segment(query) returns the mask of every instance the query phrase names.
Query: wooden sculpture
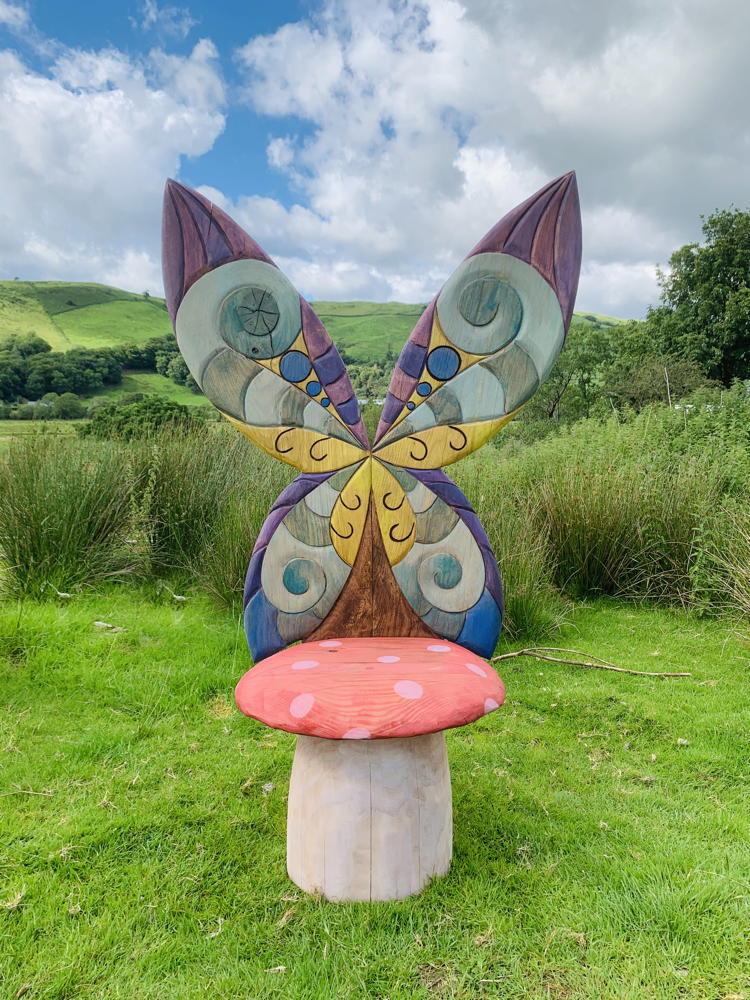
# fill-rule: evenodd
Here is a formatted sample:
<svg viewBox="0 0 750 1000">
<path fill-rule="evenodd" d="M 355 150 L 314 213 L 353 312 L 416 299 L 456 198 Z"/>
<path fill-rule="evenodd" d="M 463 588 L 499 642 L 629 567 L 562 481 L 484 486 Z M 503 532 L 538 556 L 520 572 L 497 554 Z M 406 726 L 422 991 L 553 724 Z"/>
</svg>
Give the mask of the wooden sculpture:
<svg viewBox="0 0 750 1000">
<path fill-rule="evenodd" d="M 244 597 L 246 634 L 255 665 L 238 683 L 236 702 L 245 715 L 298 735 L 289 793 L 287 863 L 290 876 L 302 889 L 340 900 L 394 899 L 418 892 L 431 877 L 446 872 L 452 853 L 451 790 L 443 730 L 471 722 L 501 706 L 503 683 L 484 659 L 492 655 L 500 632 L 503 601 L 501 578 L 487 537 L 469 501 L 440 468 L 473 452 L 510 421 L 545 379 L 563 345 L 573 308 L 580 264 L 580 214 L 575 176 L 571 172 L 550 183 L 502 219 L 474 248 L 419 319 L 396 364 L 374 443 L 370 446 L 345 366 L 316 314 L 259 246 L 227 215 L 196 192 L 169 180 L 165 194 L 163 243 L 165 292 L 180 349 L 196 382 L 227 419 L 266 452 L 298 468 L 300 474 L 280 495 L 259 534 L 248 568 Z"/>
</svg>

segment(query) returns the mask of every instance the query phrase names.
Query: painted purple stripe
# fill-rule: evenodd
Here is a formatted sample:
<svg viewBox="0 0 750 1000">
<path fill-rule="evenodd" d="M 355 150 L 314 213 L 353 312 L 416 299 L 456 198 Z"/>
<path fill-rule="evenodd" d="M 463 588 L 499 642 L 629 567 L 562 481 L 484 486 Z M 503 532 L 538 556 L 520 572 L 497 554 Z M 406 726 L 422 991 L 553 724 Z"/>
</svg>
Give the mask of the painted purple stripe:
<svg viewBox="0 0 750 1000">
<path fill-rule="evenodd" d="M 331 338 L 320 320 L 305 299 L 300 296 L 303 336 L 309 357 L 314 362 L 328 351 L 332 344 Z"/>
<path fill-rule="evenodd" d="M 467 256 L 467 259 L 480 253 L 499 252 L 503 249 L 506 241 L 515 227 L 535 201 L 552 187 L 558 183 L 559 178 L 552 181 L 506 215 L 477 243 Z"/>
<path fill-rule="evenodd" d="M 243 606 L 246 606 L 249 601 L 252 597 L 261 587 L 261 577 L 262 567 L 265 556 L 267 550 L 267 546 L 253 552 L 248 567 L 245 580 L 243 596 Z"/>
<path fill-rule="evenodd" d="M 502 251 L 530 263 L 533 241 L 540 221 L 546 212 L 551 201 L 561 185 L 559 184 L 549 188 L 532 203 L 512 231 L 504 246 Z"/>
<path fill-rule="evenodd" d="M 358 423 L 360 419 L 359 407 L 356 399 L 354 397 L 342 403 L 338 403 L 336 407 L 339 414 L 347 425 L 353 425 Z"/>
<path fill-rule="evenodd" d="M 575 174 L 570 173 L 568 186 L 558 216 L 555 243 L 555 262 L 554 266 L 556 291 L 561 305 L 567 331 L 572 316 L 579 279 L 582 248 L 581 222 L 579 198 Z"/>
<path fill-rule="evenodd" d="M 319 381 L 325 386 L 336 381 L 345 373 L 345 369 L 342 359 L 333 345 L 320 357 L 314 363 L 314 367 Z"/>
<path fill-rule="evenodd" d="M 396 418 L 403 408 L 403 402 L 389 392 L 385 399 L 381 414 L 381 417 L 376 438 L 376 442 L 383 434 L 382 427 L 388 428 Z"/>
<path fill-rule="evenodd" d="M 427 348 L 410 342 L 406 343 L 397 364 L 405 373 L 413 378 L 418 378 L 423 373 L 427 352 Z"/>
<path fill-rule="evenodd" d="M 353 397 L 353 390 L 348 376 L 345 371 L 337 380 L 326 385 L 326 391 L 328 396 L 338 409 L 339 403 L 343 403 Z"/>
</svg>

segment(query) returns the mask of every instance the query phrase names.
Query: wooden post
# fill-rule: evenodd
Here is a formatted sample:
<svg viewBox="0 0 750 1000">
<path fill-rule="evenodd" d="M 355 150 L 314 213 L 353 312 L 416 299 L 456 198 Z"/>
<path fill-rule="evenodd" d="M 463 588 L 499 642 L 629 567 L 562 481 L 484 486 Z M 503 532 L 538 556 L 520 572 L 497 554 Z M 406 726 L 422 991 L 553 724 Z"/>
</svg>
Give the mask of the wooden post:
<svg viewBox="0 0 750 1000">
<path fill-rule="evenodd" d="M 318 893 L 332 901 L 368 901 L 400 899 L 419 892 L 431 878 L 447 872 L 452 854 L 452 796 L 444 736 L 443 732 L 406 738 L 370 740 L 334 740 L 298 735 L 288 800 L 287 867 L 291 879 L 307 893 Z"/>
</svg>

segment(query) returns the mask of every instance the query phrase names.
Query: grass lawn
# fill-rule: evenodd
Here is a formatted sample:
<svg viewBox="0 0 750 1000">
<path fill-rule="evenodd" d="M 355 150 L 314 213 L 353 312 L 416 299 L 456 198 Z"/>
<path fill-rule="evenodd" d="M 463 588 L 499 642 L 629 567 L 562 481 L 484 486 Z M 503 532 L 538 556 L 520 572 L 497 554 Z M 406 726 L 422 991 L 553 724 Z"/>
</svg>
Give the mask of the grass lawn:
<svg viewBox="0 0 750 1000">
<path fill-rule="evenodd" d="M 131 393 L 157 394 L 161 397 L 169 399 L 182 404 L 193 405 L 210 405 L 206 397 L 196 393 L 164 376 L 150 372 L 132 372 L 123 374 L 122 382 L 116 386 L 110 386 L 96 394 L 96 397 L 116 398 Z"/>
<path fill-rule="evenodd" d="M 71 344 L 88 348 L 98 348 L 115 346 L 125 343 L 144 343 L 149 339 L 173 333 L 167 312 L 158 300 L 137 299 L 108 301 L 100 304 L 87 305 L 80 308 L 70 308 L 55 315 L 55 321 Z"/>
<path fill-rule="evenodd" d="M 0 454 L 8 447 L 11 441 L 38 434 L 51 435 L 72 436 L 79 421 L 52 420 L 48 421 L 32 420 L 0 420 Z"/>
<path fill-rule="evenodd" d="M 114 590 L 57 604 L 0 605 L 0 997 L 122 999 L 204 998 L 390 998 L 540 998 L 725 998 L 750 996 L 750 867 L 748 797 L 748 646 L 725 627 L 679 614 L 601 602 L 576 608 L 558 641 L 642 670 L 692 670 L 690 679 L 657 680 L 524 660 L 503 663 L 509 701 L 499 712 L 448 736 L 454 791 L 455 853 L 451 871 L 416 898 L 393 904 L 335 905 L 301 895 L 284 871 L 286 792 L 294 739 L 240 716 L 233 706 L 232 687 L 248 664 L 243 636 L 232 616 L 199 597 L 168 607 L 148 595 Z M 109 622 L 125 631 L 97 630 L 94 620 Z"/>
</svg>

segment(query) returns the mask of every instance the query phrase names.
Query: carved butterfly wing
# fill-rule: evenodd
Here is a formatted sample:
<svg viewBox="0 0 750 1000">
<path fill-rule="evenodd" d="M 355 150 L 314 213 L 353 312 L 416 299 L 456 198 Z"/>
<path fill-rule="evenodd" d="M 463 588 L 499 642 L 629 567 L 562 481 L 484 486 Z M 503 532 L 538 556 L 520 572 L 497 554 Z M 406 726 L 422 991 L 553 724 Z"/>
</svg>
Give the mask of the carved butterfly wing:
<svg viewBox="0 0 750 1000">
<path fill-rule="evenodd" d="M 244 595 L 246 635 L 254 660 L 261 660 L 289 644 L 307 638 L 320 628 L 347 583 L 358 551 L 367 509 L 367 497 L 363 488 L 361 463 L 333 473 L 299 475 L 279 496 L 260 532 L 248 568 Z"/>
<path fill-rule="evenodd" d="M 235 222 L 197 193 L 170 180 L 165 193 L 163 256 L 167 299 L 181 353 L 198 385 L 219 410 L 247 436 L 271 455 L 308 473 L 328 472 L 360 460 L 369 446 L 356 398 L 340 356 L 315 313 L 263 251 Z"/>
<path fill-rule="evenodd" d="M 462 491 L 440 470 L 408 470 L 388 464 L 373 462 L 373 493 L 380 529 L 393 574 L 412 610 L 434 636 L 451 640 L 485 657 L 492 655 L 502 624 L 503 593 L 500 575 L 489 541 L 479 519 Z"/>
<path fill-rule="evenodd" d="M 563 345 L 572 313 L 580 266 L 581 243 L 580 214 L 575 176 L 570 173 L 552 182 L 498 223 L 459 266 L 419 320 L 396 365 L 376 437 L 374 453 L 386 461 L 411 468 L 439 468 L 472 453 L 509 421 L 544 381 Z"/>
<path fill-rule="evenodd" d="M 503 600 L 500 574 L 484 530 L 462 492 L 440 469 L 477 449 L 513 418 L 546 378 L 563 345 L 571 317 L 580 266 L 581 243 L 580 214 L 575 177 L 570 173 L 546 186 L 499 222 L 469 254 L 422 316 L 397 362 L 373 448 L 373 495 L 386 551 L 394 574 L 412 609 L 435 634 L 455 641 L 484 656 L 491 656 L 501 627 Z"/>
<path fill-rule="evenodd" d="M 347 581 L 360 544 L 369 503 L 369 444 L 356 399 L 341 359 L 318 317 L 266 254 L 232 219 L 197 193 L 170 180 L 165 193 L 163 247 L 165 290 L 181 353 L 198 385 L 229 421 L 265 451 L 303 472 L 279 497 L 260 532 L 248 570 L 245 593 L 247 639 L 256 661 L 312 633 L 331 610 Z"/>
</svg>

